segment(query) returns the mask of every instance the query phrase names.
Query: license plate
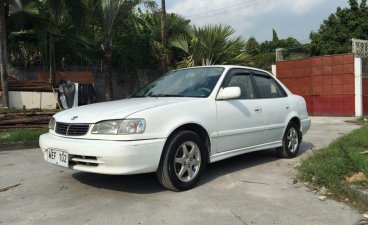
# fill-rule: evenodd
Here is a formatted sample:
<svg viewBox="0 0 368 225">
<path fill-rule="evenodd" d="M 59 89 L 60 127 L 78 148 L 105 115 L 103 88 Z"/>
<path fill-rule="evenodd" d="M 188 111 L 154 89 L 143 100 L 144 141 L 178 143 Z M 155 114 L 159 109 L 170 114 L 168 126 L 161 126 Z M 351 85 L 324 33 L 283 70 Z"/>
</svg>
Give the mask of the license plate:
<svg viewBox="0 0 368 225">
<path fill-rule="evenodd" d="M 48 149 L 47 161 L 50 163 L 51 163 L 64 167 L 68 167 L 68 153 L 62 151 L 50 149 Z"/>
</svg>

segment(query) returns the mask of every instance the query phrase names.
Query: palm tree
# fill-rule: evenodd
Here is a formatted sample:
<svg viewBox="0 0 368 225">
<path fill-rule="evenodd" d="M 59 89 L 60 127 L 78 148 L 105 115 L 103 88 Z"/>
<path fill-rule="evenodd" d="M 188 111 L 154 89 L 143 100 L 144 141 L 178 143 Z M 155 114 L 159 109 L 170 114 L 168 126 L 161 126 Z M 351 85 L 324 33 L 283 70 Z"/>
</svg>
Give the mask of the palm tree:
<svg viewBox="0 0 368 225">
<path fill-rule="evenodd" d="M 1 79 L 2 93 L 3 107 L 8 107 L 9 105 L 8 92 L 8 84 L 7 75 L 8 77 L 7 70 L 7 61 L 8 57 L 7 50 L 7 39 L 6 35 L 5 14 L 5 2 L 2 0 L 0 2 L 0 69 Z"/>
<path fill-rule="evenodd" d="M 121 14 L 130 10 L 134 7 L 141 3 L 145 3 L 149 4 L 153 3 L 151 1 L 135 0 L 101 0 L 101 6 L 103 19 L 104 42 L 103 46 L 105 66 L 104 70 L 105 76 L 105 81 L 106 95 L 105 97 L 108 102 L 112 100 L 113 87 L 112 82 L 112 34 L 113 28 L 116 22 L 116 20 Z"/>
<path fill-rule="evenodd" d="M 231 38 L 235 31 L 235 30 L 229 26 L 217 25 L 208 25 L 201 28 L 193 27 L 188 33 L 187 35 L 181 35 L 175 36 L 170 40 L 170 44 L 174 47 L 179 49 L 186 55 L 178 64 L 179 67 L 184 67 L 219 64 L 230 64 L 247 65 L 251 64 L 249 56 L 245 52 L 245 41 L 240 37 Z"/>
<path fill-rule="evenodd" d="M 138 35 L 144 36 L 148 32 L 149 34 L 151 50 L 151 55 L 154 60 L 159 64 L 160 63 L 162 73 L 162 62 L 165 61 L 165 68 L 168 69 L 172 67 L 176 63 L 178 51 L 172 51 L 171 46 L 167 45 L 167 41 L 175 35 L 185 35 L 191 28 L 190 21 L 174 13 L 170 13 L 166 15 L 166 47 L 164 47 L 162 39 L 162 15 L 161 10 L 156 7 L 152 7 L 149 13 L 142 13 L 136 14 L 132 20 L 134 20 L 135 28 Z"/>
<path fill-rule="evenodd" d="M 166 5 L 165 0 L 161 0 L 161 42 L 163 49 L 166 49 L 167 45 L 167 26 L 166 9 Z M 166 57 L 162 57 L 161 62 L 161 69 L 163 74 L 166 73 L 166 66 L 167 68 L 166 61 Z"/>
<path fill-rule="evenodd" d="M 103 46 L 105 66 L 104 70 L 105 74 L 106 101 L 111 101 L 112 99 L 113 88 L 112 85 L 112 29 L 114 25 L 115 20 L 121 9 L 125 1 L 123 0 L 102 0 L 101 5 L 103 16 L 104 21 L 103 22 L 103 27 L 105 40 Z"/>
<path fill-rule="evenodd" d="M 50 79 L 53 85 L 55 85 L 56 62 L 55 57 L 55 44 L 58 38 L 61 34 L 61 27 L 66 18 L 70 17 L 72 21 L 74 26 L 83 25 L 83 19 L 85 15 L 87 6 L 87 0 L 72 0 L 74 1 L 66 0 L 61 1 L 59 0 L 47 0 L 43 2 L 47 9 L 47 16 L 49 19 L 49 25 L 47 30 L 49 39 L 49 51 Z"/>
</svg>

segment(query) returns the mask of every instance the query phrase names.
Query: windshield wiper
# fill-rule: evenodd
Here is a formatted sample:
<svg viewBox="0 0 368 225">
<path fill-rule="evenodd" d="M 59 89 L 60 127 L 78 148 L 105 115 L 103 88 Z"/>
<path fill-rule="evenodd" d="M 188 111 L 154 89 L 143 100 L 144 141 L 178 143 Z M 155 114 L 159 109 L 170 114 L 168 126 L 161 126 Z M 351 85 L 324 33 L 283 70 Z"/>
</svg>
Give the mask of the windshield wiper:
<svg viewBox="0 0 368 225">
<path fill-rule="evenodd" d="M 186 97 L 182 95 L 170 94 L 157 94 L 155 95 L 150 95 L 147 97 Z"/>
</svg>

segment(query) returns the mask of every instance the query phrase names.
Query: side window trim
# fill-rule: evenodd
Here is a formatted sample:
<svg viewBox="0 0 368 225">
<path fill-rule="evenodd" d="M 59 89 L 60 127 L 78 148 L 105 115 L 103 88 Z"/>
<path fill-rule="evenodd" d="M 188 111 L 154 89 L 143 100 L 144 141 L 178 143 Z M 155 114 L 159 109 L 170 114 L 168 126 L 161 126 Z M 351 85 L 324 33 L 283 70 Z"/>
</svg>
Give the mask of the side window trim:
<svg viewBox="0 0 368 225">
<path fill-rule="evenodd" d="M 256 98 L 254 99 L 261 99 L 261 96 L 259 91 L 258 86 L 257 86 L 254 78 L 255 72 L 254 70 L 251 70 L 251 80 L 254 88 L 255 96 Z"/>
<path fill-rule="evenodd" d="M 233 68 L 229 70 L 226 75 L 224 81 L 223 79 L 221 86 L 219 87 L 226 87 L 226 86 L 230 81 L 233 76 L 237 74 L 247 74 L 251 75 L 251 71 L 246 69 L 237 68 Z"/>
</svg>

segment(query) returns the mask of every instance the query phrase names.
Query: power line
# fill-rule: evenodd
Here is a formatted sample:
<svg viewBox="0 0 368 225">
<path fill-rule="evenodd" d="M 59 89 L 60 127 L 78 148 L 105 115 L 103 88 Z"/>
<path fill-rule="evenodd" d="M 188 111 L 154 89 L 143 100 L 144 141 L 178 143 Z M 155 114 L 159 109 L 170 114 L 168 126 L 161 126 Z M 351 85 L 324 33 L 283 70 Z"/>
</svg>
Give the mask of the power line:
<svg viewBox="0 0 368 225">
<path fill-rule="evenodd" d="M 196 14 L 194 14 L 190 16 L 187 17 L 193 19 L 198 19 L 211 16 L 217 16 L 231 13 L 235 11 L 237 11 L 239 12 L 234 14 L 243 13 L 239 10 L 243 9 L 254 8 L 259 6 L 266 5 L 279 1 L 280 0 L 262 0 L 260 1 L 255 1 L 257 2 L 251 1 L 249 1 L 244 3 L 228 6 L 217 9 L 211 10 L 204 13 Z"/>
<path fill-rule="evenodd" d="M 263 1 L 259 1 L 253 2 L 255 1 L 250 1 L 239 4 L 228 6 L 223 7 L 218 9 L 208 11 L 204 13 L 196 14 L 189 16 L 192 17 L 205 17 L 205 16 L 218 14 L 229 13 L 232 11 L 241 9 L 246 8 L 250 8 L 267 3 L 270 3 L 279 0 L 261 0 Z"/>
<path fill-rule="evenodd" d="M 248 4 L 252 2 L 252 0 L 238 4 L 233 5 L 229 5 L 224 7 L 212 10 L 210 10 L 204 13 L 206 14 L 216 12 L 222 12 L 222 11 L 227 9 L 236 8 L 243 5 Z M 193 17 L 191 16 L 197 17 L 195 16 L 203 15 L 203 13 L 199 13 L 201 14 L 194 14 L 189 16 Z"/>
</svg>

